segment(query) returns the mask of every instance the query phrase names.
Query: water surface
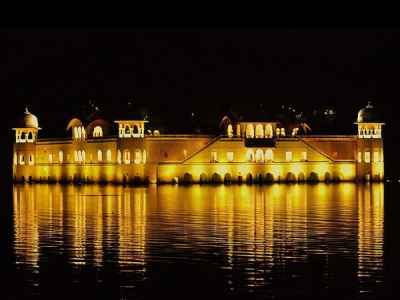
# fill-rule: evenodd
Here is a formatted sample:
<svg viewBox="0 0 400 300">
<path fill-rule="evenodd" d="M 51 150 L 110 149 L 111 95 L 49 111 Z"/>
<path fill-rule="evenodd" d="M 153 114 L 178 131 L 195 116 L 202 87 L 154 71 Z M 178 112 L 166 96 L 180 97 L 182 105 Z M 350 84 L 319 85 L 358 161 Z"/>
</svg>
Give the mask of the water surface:
<svg viewBox="0 0 400 300">
<path fill-rule="evenodd" d="M 397 249 L 395 243 L 385 252 L 385 226 L 395 226 L 398 218 L 392 217 L 385 223 L 385 188 L 383 184 L 360 185 L 342 184 L 246 186 L 152 186 L 147 188 L 91 185 L 84 186 L 60 185 L 17 185 L 13 187 L 12 205 L 11 276 L 14 285 L 8 292 L 7 297 L 60 297 L 97 298 L 101 296 L 111 298 L 147 298 L 158 295 L 173 295 L 191 298 L 210 296 L 229 297 L 281 298 L 311 295 L 336 298 L 372 297 L 392 294 L 394 267 L 399 265 L 393 252 Z M 387 243 L 395 240 L 393 230 L 388 233 Z"/>
</svg>

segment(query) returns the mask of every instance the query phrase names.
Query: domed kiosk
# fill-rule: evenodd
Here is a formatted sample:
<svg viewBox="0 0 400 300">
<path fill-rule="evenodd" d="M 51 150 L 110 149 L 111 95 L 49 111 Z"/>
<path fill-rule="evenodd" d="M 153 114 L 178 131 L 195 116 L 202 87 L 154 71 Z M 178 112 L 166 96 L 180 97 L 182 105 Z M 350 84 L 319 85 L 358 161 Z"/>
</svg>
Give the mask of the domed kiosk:
<svg viewBox="0 0 400 300">
<path fill-rule="evenodd" d="M 29 112 L 28 108 L 26 106 L 24 114 L 20 119 L 18 123 L 18 127 L 12 129 L 16 131 L 16 142 L 19 143 L 25 143 L 34 142 L 36 139 L 38 130 L 41 129 L 39 126 L 38 118 L 33 114 Z"/>
<path fill-rule="evenodd" d="M 377 114 L 374 109 L 371 101 L 369 101 L 367 105 L 358 112 L 357 119 L 357 123 L 371 123 L 379 122 L 379 118 Z"/>
<path fill-rule="evenodd" d="M 24 119 L 24 127 L 31 128 L 39 128 L 38 121 L 37 117 L 33 114 L 29 112 L 28 108 L 26 106 L 25 110 L 24 115 L 23 121 Z"/>
</svg>

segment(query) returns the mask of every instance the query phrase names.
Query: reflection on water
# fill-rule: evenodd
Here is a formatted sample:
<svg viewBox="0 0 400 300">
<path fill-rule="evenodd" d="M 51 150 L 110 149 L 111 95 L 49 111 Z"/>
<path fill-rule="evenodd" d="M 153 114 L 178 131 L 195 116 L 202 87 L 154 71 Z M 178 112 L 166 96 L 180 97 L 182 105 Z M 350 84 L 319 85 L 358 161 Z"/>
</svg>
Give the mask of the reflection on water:
<svg viewBox="0 0 400 300">
<path fill-rule="evenodd" d="M 118 274 L 119 295 L 129 295 L 131 291 L 140 290 L 147 283 L 157 287 L 162 265 L 168 264 L 168 277 L 181 278 L 175 266 L 185 266 L 184 271 L 194 272 L 185 276 L 196 276 L 200 266 L 204 266 L 224 293 L 254 293 L 287 295 L 306 293 L 319 288 L 320 292 L 338 289 L 360 293 L 373 293 L 382 281 L 383 276 L 384 204 L 383 184 L 359 185 L 349 184 L 319 185 L 223 186 L 194 186 L 190 187 L 164 186 L 144 188 L 126 188 L 119 186 L 101 186 L 19 185 L 14 187 L 14 244 L 17 269 L 24 273 L 24 286 L 30 288 L 30 293 L 40 293 L 50 266 L 56 264 L 61 268 L 72 270 L 64 280 L 78 282 L 83 271 L 95 274 L 95 287 L 104 284 L 105 276 L 97 272 L 110 272 Z"/>
</svg>

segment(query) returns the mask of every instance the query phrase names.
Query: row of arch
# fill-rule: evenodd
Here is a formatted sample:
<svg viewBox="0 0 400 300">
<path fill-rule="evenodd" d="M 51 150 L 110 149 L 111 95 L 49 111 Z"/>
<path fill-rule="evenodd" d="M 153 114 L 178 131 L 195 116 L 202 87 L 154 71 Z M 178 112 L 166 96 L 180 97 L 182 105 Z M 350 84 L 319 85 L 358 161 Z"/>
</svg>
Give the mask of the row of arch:
<svg viewBox="0 0 400 300">
<path fill-rule="evenodd" d="M 184 184 L 190 184 L 196 182 L 203 184 L 208 183 L 215 183 L 213 184 L 223 183 L 227 184 L 234 183 L 244 183 L 251 184 L 256 183 L 260 184 L 264 183 L 283 182 L 291 183 L 300 182 L 318 182 L 322 181 L 329 182 L 334 182 L 343 180 L 343 176 L 338 173 L 330 174 L 332 173 L 327 172 L 320 177 L 316 172 L 312 172 L 306 175 L 302 171 L 296 176 L 294 173 L 290 172 L 283 176 L 275 176 L 270 172 L 263 174 L 255 174 L 249 173 L 244 176 L 239 175 L 235 177 L 230 173 L 222 175 L 218 173 L 214 173 L 210 175 L 203 173 L 200 176 L 198 181 L 194 180 L 194 179 L 191 173 L 185 173 L 182 177 L 180 182 Z"/>
<path fill-rule="evenodd" d="M 359 128 L 358 131 L 360 137 L 381 137 L 381 128 Z"/>
<path fill-rule="evenodd" d="M 28 131 L 17 130 L 16 133 L 16 142 L 19 143 L 33 142 L 34 140 L 34 136 L 35 136 L 32 130 Z"/>
</svg>

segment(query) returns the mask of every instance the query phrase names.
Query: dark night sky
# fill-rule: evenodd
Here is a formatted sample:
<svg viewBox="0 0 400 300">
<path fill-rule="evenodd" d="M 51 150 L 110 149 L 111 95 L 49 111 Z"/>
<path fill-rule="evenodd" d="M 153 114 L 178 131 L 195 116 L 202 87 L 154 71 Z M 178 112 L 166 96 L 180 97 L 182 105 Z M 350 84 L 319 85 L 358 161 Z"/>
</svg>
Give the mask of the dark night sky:
<svg viewBox="0 0 400 300">
<path fill-rule="evenodd" d="M 215 121 L 215 127 L 225 103 L 256 111 L 260 102 L 267 108 L 282 104 L 293 104 L 306 112 L 329 105 L 337 109 L 337 122 L 349 132 L 356 129 L 353 124 L 357 111 L 371 99 L 387 124 L 385 132 L 386 162 L 393 166 L 400 166 L 396 159 L 399 121 L 397 117 L 397 100 L 400 96 L 398 85 L 400 69 L 400 30 L 322 29 L 263 29 L 250 30 L 184 30 L 160 31 L 154 30 L 128 31 L 96 31 L 74 30 L 22 31 L 14 30 L 0 32 L 0 80 L 2 87 L 0 92 L 6 114 L 7 128 L 11 128 L 26 102 L 37 116 L 45 132 L 51 132 L 50 127 L 63 128 L 65 119 L 79 110 L 81 105 L 90 99 L 95 100 L 103 110 L 117 110 L 130 99 L 139 104 L 148 106 L 154 112 L 164 112 L 165 119 L 172 123 L 182 122 L 193 109 L 202 118 Z M 395 168 L 387 168 L 387 175 L 395 174 Z"/>
</svg>

